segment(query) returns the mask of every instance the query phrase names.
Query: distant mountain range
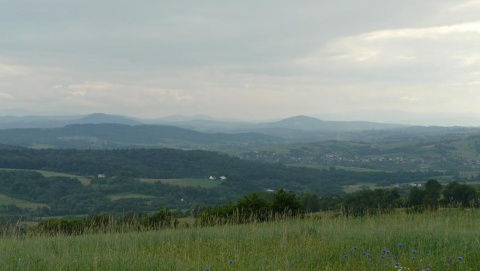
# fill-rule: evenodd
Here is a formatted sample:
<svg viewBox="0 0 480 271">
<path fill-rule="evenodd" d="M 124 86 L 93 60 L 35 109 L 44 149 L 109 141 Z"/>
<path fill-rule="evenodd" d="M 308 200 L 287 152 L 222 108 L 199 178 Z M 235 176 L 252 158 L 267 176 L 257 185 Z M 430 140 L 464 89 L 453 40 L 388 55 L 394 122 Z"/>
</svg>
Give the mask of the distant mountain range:
<svg viewBox="0 0 480 271">
<path fill-rule="evenodd" d="M 186 149 L 212 149 L 221 148 L 221 146 L 250 146 L 280 143 L 283 143 L 283 139 L 267 135 L 251 133 L 226 134 L 222 133 L 205 133 L 172 126 L 158 125 L 138 125 L 134 126 L 122 124 L 110 123 L 102 124 L 74 124 L 58 128 L 21 128 L 0 130 L 0 144 L 36 148 L 94 148 L 92 149 L 105 148 L 109 149 L 116 148 L 139 148 L 166 147 Z"/>
<path fill-rule="evenodd" d="M 188 117 L 176 116 L 152 120 L 143 120 L 124 116 L 98 113 L 84 116 L 66 116 L 48 117 L 36 116 L 14 117 L 8 116 L 0 117 L 0 144 L 28 147 L 47 148 L 127 148 L 150 147 L 165 147 L 193 149 L 223 150 L 227 148 L 249 148 L 262 145 L 329 140 L 364 140 L 368 141 L 392 138 L 420 138 L 425 136 L 440 135 L 451 133 L 476 133 L 478 129 L 453 127 L 423 127 L 360 121 L 324 121 L 310 116 L 296 116 L 277 121 L 267 122 L 245 122 L 218 120 L 205 116 Z"/>
<path fill-rule="evenodd" d="M 0 129 L 25 128 L 56 128 L 63 127 L 74 124 L 101 124 L 108 123 L 123 124 L 133 126 L 147 124 L 157 124 L 174 126 L 207 132 L 255 132 L 255 130 L 262 130 L 275 128 L 280 129 L 289 129 L 303 131 L 352 131 L 376 129 L 389 129 L 403 127 L 407 125 L 388 124 L 362 121 L 323 121 L 314 117 L 304 116 L 296 116 L 277 121 L 269 122 L 248 122 L 217 120 L 204 115 L 190 116 L 192 117 L 178 115 L 150 120 L 117 115 L 110 115 L 102 113 L 96 113 L 84 116 L 25 116 L 21 117 L 7 116 L 0 116 Z"/>
<path fill-rule="evenodd" d="M 102 113 L 97 113 L 84 116 L 23 116 L 19 117 L 15 116 L 0 116 L 0 129 L 29 128 L 58 128 L 73 124 L 89 124 L 112 123 L 131 125 L 140 125 L 144 123 L 128 117 L 115 115 L 110 115 Z"/>
</svg>

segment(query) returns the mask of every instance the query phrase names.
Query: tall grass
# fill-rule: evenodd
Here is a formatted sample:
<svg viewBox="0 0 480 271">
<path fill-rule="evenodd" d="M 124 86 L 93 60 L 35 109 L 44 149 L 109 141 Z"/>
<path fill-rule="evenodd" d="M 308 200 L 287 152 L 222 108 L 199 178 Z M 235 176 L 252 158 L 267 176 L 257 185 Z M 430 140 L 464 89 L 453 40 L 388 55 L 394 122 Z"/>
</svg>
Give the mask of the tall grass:
<svg viewBox="0 0 480 271">
<path fill-rule="evenodd" d="M 359 218 L 329 217 L 325 216 L 240 225 L 231 225 L 197 228 L 168 229 L 159 231 L 136 233 L 110 233 L 93 235 L 13 238 L 4 237 L 0 242 L 0 265 L 2 270 L 206 270 L 278 270 L 408 270 L 480 270 L 480 214 L 479 210 L 443 210 L 443 211 L 419 214 L 410 214 L 400 213 Z"/>
</svg>

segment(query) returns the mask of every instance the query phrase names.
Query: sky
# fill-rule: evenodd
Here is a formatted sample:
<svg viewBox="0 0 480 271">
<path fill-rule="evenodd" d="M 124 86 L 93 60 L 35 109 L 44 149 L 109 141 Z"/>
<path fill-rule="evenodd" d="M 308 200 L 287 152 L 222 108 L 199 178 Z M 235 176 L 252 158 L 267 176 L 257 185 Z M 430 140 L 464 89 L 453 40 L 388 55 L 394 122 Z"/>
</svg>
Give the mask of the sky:
<svg viewBox="0 0 480 271">
<path fill-rule="evenodd" d="M 0 0 L 0 115 L 70 115 L 100 112 L 150 118 L 179 114 L 186 115 L 204 114 L 218 118 L 262 120 L 301 115 L 353 118 L 395 117 L 398 112 L 407 112 L 412 119 L 415 114 L 480 118 L 480 0 L 388 0 L 286 1 L 282 0 L 204 1 L 134 1 Z"/>
</svg>

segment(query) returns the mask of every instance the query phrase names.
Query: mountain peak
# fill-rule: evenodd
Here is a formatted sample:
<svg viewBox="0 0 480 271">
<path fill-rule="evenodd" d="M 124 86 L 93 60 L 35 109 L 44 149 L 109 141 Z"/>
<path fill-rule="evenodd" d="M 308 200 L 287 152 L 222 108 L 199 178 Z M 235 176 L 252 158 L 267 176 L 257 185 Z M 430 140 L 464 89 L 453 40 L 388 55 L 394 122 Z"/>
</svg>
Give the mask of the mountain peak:
<svg viewBox="0 0 480 271">
<path fill-rule="evenodd" d="M 71 121 L 71 124 L 92 124 L 113 123 L 117 124 L 136 125 L 141 125 L 142 123 L 140 122 L 124 116 L 116 115 L 111 115 L 103 113 L 95 113 L 88 115 L 78 119 Z"/>
</svg>

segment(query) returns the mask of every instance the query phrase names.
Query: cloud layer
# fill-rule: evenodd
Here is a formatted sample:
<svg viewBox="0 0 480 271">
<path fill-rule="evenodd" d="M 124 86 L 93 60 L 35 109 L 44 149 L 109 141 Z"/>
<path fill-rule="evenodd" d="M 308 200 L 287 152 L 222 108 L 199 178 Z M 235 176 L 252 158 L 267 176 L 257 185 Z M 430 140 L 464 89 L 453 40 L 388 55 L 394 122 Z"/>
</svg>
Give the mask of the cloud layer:
<svg viewBox="0 0 480 271">
<path fill-rule="evenodd" d="M 0 109 L 2 115 L 17 109 L 38 114 L 72 114 L 102 112 L 132 115 L 142 117 L 156 117 L 174 114 L 206 114 L 218 117 L 264 119 L 285 117 L 298 114 L 316 114 L 362 110 L 406 110 L 416 112 L 460 112 L 480 114 L 480 90 L 480 54 L 478 48 L 480 41 L 480 1 L 426 0 L 421 2 L 410 0 L 394 2 L 368 0 L 316 1 L 245 1 L 233 3 L 213 1 L 164 1 L 135 3 L 131 1 L 80 1 L 72 4 L 57 0 L 3 1 L 0 13 L 0 33 L 4 38 L 0 44 Z"/>
</svg>

